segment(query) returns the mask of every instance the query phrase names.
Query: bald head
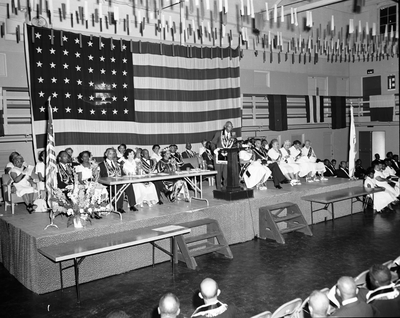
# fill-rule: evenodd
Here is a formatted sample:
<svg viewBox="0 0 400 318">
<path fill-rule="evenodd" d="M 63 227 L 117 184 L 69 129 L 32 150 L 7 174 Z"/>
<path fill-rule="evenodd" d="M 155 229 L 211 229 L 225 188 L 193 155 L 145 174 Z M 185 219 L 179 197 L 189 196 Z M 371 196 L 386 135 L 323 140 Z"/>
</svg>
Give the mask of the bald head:
<svg viewBox="0 0 400 318">
<path fill-rule="evenodd" d="M 201 296 L 204 300 L 204 301 L 216 299 L 219 294 L 218 284 L 214 280 L 210 278 L 207 278 L 203 280 L 200 285 L 200 290 Z"/>
<path fill-rule="evenodd" d="M 168 294 L 163 295 L 160 300 L 159 303 L 158 311 L 161 317 L 162 318 L 173 318 L 178 316 L 180 312 L 180 304 L 179 300 L 175 295 L 171 293 L 166 293 Z"/>
<path fill-rule="evenodd" d="M 355 297 L 357 292 L 357 288 L 354 279 L 351 277 L 343 276 L 338 280 L 337 285 L 337 286 L 340 292 L 341 297 L 345 300 Z"/>
<path fill-rule="evenodd" d="M 326 317 L 329 306 L 329 300 L 325 294 L 319 291 L 316 290 L 311 293 L 309 300 L 309 306 L 311 317 Z"/>
</svg>

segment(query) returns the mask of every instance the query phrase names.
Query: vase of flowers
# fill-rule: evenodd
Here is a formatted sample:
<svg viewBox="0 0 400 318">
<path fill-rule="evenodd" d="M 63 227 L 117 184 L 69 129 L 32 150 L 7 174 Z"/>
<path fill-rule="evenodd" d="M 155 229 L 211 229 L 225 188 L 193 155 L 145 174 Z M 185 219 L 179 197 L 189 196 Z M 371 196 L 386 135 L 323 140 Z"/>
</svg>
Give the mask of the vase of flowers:
<svg viewBox="0 0 400 318">
<path fill-rule="evenodd" d="M 81 184 L 77 181 L 72 185 L 68 187 L 65 192 L 60 189 L 53 189 L 50 200 L 54 217 L 60 215 L 64 215 L 68 216 L 67 227 L 73 224 L 75 228 L 84 228 L 93 218 L 100 219 L 102 214 L 107 214 L 112 211 L 112 207 L 109 202 L 108 193 L 106 187 L 95 181 L 89 181 Z M 77 175 L 75 180 L 78 180 Z"/>
</svg>

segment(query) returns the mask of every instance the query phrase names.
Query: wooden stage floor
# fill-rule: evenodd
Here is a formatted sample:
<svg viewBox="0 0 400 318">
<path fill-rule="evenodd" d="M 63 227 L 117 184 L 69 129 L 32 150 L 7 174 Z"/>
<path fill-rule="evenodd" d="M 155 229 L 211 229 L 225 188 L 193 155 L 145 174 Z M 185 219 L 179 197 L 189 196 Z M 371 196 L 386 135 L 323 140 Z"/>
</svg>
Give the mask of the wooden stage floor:
<svg viewBox="0 0 400 318">
<path fill-rule="evenodd" d="M 326 181 L 307 183 L 293 187 L 288 184 L 283 185 L 283 189 L 279 190 L 275 189 L 271 181 L 268 185 L 268 190 L 262 191 L 254 191 L 254 198 L 231 202 L 214 199 L 212 193 L 213 187 L 208 186 L 208 182 L 204 182 L 203 186 L 205 198 L 209 200 L 209 207 L 202 201 L 193 200 L 190 204 L 182 201 L 149 207 L 140 208 L 138 212 L 126 212 L 121 222 L 117 214 L 111 214 L 100 220 L 93 220 L 91 225 L 86 228 L 77 230 L 66 226 L 67 221 L 66 217 L 58 217 L 55 223 L 60 227 L 43 230 L 50 220 L 47 213 L 28 214 L 23 204 L 17 205 L 14 216 L 9 209 L 6 213 L 1 207 L 0 226 L 0 260 L 9 271 L 13 275 L 30 290 L 40 294 L 60 289 L 58 266 L 37 252 L 38 248 L 50 245 L 139 228 L 164 224 L 173 224 L 205 218 L 213 218 L 218 220 L 230 245 L 251 240 L 259 233 L 258 211 L 260 207 L 289 201 L 298 204 L 306 219 L 310 223 L 310 203 L 302 200 L 302 196 L 330 191 L 362 185 L 362 181 L 350 181 L 346 179 L 333 178 Z M 151 264 L 151 253 L 148 245 L 93 256 L 82 262 L 82 282 L 90 281 L 104 277 L 122 273 Z M 340 217 L 350 214 L 350 200 L 335 204 L 335 216 Z M 322 211 L 314 215 L 314 222 L 320 222 L 332 218 L 329 213 Z M 73 282 L 73 272 L 65 272 L 65 286 L 71 286 Z M 156 262 L 163 262 L 168 259 L 162 253 L 156 253 Z M 355 206 L 355 212 L 361 211 L 361 204 Z M 92 269 L 102 267 L 101 271 Z M 166 241 L 161 243 L 168 246 Z"/>
</svg>

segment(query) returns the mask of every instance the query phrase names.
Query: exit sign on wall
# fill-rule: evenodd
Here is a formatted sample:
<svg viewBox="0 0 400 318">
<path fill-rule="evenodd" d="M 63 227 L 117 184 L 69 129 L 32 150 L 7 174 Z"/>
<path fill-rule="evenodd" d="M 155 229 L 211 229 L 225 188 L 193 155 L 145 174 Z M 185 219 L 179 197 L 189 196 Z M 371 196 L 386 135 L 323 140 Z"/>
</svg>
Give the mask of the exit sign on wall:
<svg viewBox="0 0 400 318">
<path fill-rule="evenodd" d="M 390 75 L 389 74 L 387 84 L 388 86 L 388 90 L 395 90 L 396 88 L 396 84 L 395 75 Z"/>
</svg>

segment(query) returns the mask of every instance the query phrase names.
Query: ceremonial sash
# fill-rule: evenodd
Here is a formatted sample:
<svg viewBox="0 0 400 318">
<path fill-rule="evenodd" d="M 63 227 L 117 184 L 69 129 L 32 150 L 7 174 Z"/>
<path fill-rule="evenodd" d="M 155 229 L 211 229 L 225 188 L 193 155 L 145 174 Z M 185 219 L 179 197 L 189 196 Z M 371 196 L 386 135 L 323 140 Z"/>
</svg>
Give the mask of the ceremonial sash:
<svg viewBox="0 0 400 318">
<path fill-rule="evenodd" d="M 220 315 L 227 310 L 228 305 L 223 303 L 219 301 L 215 302 L 217 303 L 207 305 L 203 305 L 197 308 L 191 317 L 202 317 L 200 316 L 209 317 L 215 317 L 219 315 Z"/>
</svg>

